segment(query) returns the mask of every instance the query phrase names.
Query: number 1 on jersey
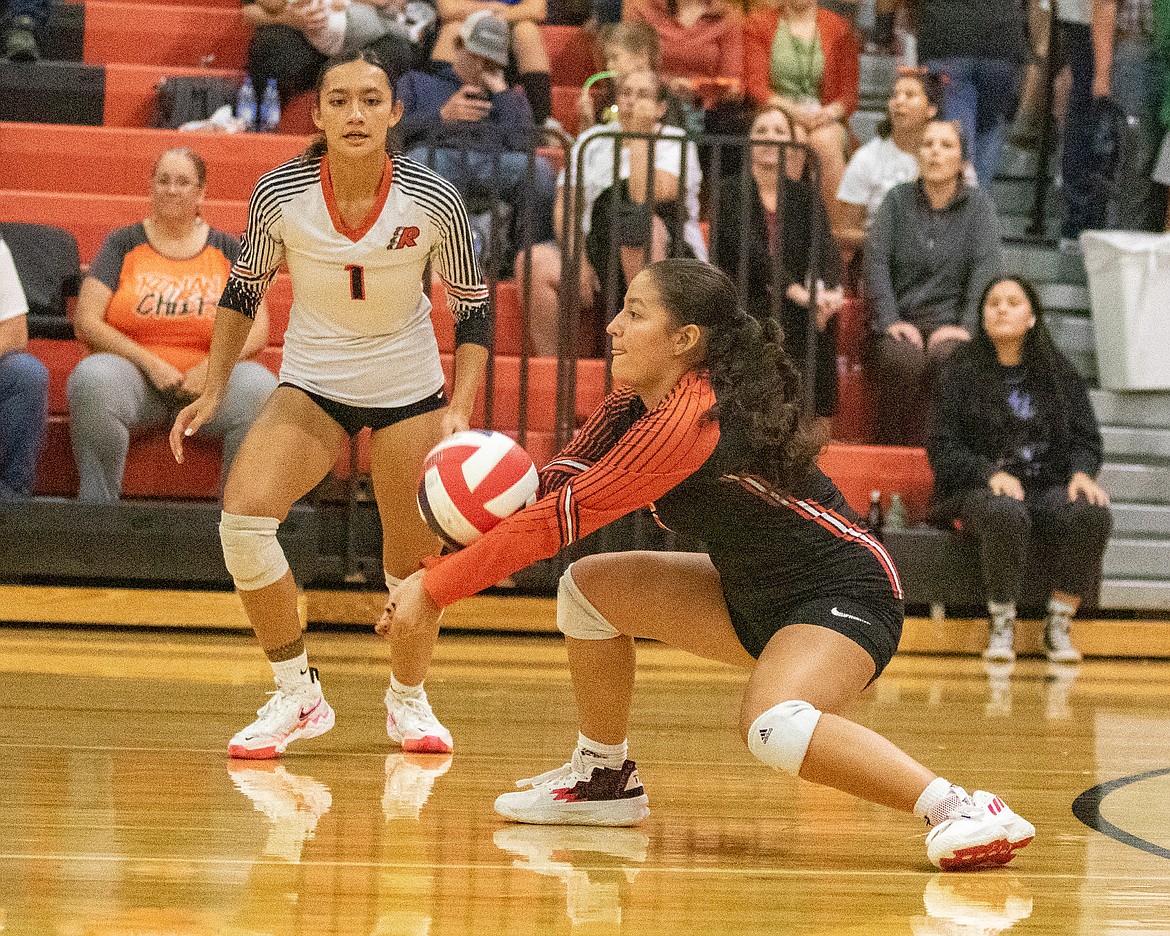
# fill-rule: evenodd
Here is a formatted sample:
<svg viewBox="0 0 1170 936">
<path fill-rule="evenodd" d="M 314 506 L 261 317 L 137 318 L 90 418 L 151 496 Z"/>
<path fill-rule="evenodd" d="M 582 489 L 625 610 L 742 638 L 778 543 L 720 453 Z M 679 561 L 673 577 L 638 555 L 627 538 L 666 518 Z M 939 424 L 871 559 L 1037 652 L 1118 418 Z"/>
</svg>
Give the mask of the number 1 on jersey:
<svg viewBox="0 0 1170 936">
<path fill-rule="evenodd" d="M 351 298 L 355 300 L 365 300 L 364 273 L 364 269 L 361 265 L 349 264 L 343 268 L 350 273 L 350 282 Z"/>
</svg>

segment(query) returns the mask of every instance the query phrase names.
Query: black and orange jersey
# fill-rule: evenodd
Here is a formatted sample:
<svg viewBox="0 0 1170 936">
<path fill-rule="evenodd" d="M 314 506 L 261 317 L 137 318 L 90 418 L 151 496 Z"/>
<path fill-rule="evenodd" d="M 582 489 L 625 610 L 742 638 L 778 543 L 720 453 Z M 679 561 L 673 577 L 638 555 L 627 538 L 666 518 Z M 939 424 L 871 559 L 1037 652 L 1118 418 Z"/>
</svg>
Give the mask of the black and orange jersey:
<svg viewBox="0 0 1170 936">
<path fill-rule="evenodd" d="M 690 373 L 649 413 L 638 395 L 626 389 L 609 395 L 561 453 L 541 471 L 540 498 L 462 550 L 431 564 L 423 581 L 428 594 L 442 607 L 484 589 L 626 514 L 648 506 L 663 525 L 704 542 L 721 579 L 732 613 L 771 614 L 778 607 L 830 593 L 836 597 L 902 599 L 902 590 L 894 565 L 879 542 L 865 529 L 830 479 L 815 468 L 800 490 L 784 494 L 751 474 L 735 471 L 743 444 L 705 416 L 716 400 L 707 378 Z"/>
</svg>

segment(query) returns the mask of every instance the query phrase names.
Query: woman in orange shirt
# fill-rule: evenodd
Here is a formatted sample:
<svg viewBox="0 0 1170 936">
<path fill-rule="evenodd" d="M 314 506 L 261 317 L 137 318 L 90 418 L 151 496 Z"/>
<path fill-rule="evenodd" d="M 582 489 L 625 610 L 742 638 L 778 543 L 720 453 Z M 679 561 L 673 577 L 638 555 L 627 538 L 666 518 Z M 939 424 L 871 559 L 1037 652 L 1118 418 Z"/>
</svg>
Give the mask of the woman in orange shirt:
<svg viewBox="0 0 1170 936">
<path fill-rule="evenodd" d="M 81 287 L 74 331 L 91 352 L 71 373 L 67 385 L 72 445 L 80 476 L 79 500 L 93 503 L 114 502 L 120 495 L 131 429 L 145 424 L 169 425 L 178 411 L 201 392 L 205 381 L 216 305 L 240 248 L 236 237 L 211 228 L 199 213 L 205 195 L 206 167 L 202 157 L 187 148 L 164 151 L 154 167 L 151 186 L 151 215 L 142 222 L 115 230 L 106 238 Z M 224 409 L 207 428 L 224 439 L 224 473 L 277 380 L 262 364 L 248 361 L 268 343 L 267 310 L 258 316 L 231 379 Z"/>
<path fill-rule="evenodd" d="M 821 166 L 821 186 L 825 203 L 833 213 L 836 193 L 843 175 L 851 138 L 846 123 L 858 104 L 860 52 L 850 24 L 839 15 L 817 6 L 815 0 L 767 0 L 745 20 L 743 46 L 744 85 L 748 98 L 759 107 L 774 103 L 786 109 L 806 132 L 809 145 L 817 152 Z"/>
</svg>

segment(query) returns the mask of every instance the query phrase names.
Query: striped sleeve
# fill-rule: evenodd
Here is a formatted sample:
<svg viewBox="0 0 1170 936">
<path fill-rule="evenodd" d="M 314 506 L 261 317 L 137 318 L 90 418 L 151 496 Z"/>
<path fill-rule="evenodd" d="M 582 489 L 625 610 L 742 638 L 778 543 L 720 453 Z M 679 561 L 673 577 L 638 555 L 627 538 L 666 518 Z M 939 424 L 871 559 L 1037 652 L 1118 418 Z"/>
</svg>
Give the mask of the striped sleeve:
<svg viewBox="0 0 1170 936">
<path fill-rule="evenodd" d="M 454 186 L 432 170 L 400 154 L 395 154 L 395 172 L 404 188 L 432 218 L 439 234 L 431 255 L 448 297 L 448 305 L 454 317 L 456 345 L 470 343 L 491 348 L 494 322 L 487 287 L 480 272 L 473 247 L 471 227 L 463 200 Z"/>
<path fill-rule="evenodd" d="M 621 517 L 653 502 L 698 470 L 714 451 L 720 434 L 717 423 L 701 418 L 716 402 L 709 383 L 696 375 L 687 375 L 655 409 L 635 422 L 597 462 L 540 498 L 536 503 L 512 516 L 466 548 L 430 564 L 424 576 L 424 588 L 440 607 L 474 594 L 538 560 L 553 556 L 562 548 Z"/>
<path fill-rule="evenodd" d="M 229 278 L 218 304 L 252 318 L 284 258 L 284 245 L 279 229 L 283 203 L 319 180 L 319 160 L 305 162 L 298 157 L 263 175 L 255 187 L 250 202 L 246 229 L 242 236 L 239 256 L 233 264 Z"/>
<path fill-rule="evenodd" d="M 637 418 L 645 415 L 645 406 L 635 392 L 628 388 L 610 393 L 557 456 L 540 471 L 539 497 L 558 490 L 571 479 L 591 467 L 611 449 Z"/>
</svg>

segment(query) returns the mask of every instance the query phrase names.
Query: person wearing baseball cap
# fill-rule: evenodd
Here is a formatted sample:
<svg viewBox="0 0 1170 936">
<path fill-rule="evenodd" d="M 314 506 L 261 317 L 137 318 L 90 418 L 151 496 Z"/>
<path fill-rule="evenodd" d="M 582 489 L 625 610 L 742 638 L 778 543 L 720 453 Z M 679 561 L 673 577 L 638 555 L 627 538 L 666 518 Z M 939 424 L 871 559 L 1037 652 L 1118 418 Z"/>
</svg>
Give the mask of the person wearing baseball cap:
<svg viewBox="0 0 1170 936">
<path fill-rule="evenodd" d="M 505 68 L 509 63 L 496 57 L 501 47 L 500 34 L 507 33 L 507 39 L 502 44 L 506 51 L 510 46 L 515 72 L 509 72 L 523 89 L 532 109 L 536 126 L 540 127 L 550 123 L 552 104 L 550 66 L 540 29 L 545 13 L 545 2 L 534 3 L 529 0 L 504 0 L 500 2 L 480 2 L 472 0 L 458 4 L 462 8 L 473 8 L 474 12 L 465 18 L 458 18 L 443 8 L 449 4 L 439 3 L 441 24 L 432 55 L 433 63 L 455 63 L 458 41 L 475 54 L 488 59 Z"/>
<path fill-rule="evenodd" d="M 504 73 L 509 60 L 509 24 L 488 10 L 478 10 L 462 22 L 454 42 L 454 56 L 452 62 L 433 62 L 430 71 L 410 71 L 398 81 L 395 92 L 405 111 L 398 129 L 408 156 L 432 167 L 456 186 L 467 201 L 471 215 L 487 213 L 496 198 L 508 205 L 517 221 L 510 240 L 518 249 L 551 237 L 555 174 L 545 157 L 528 155 L 539 143 L 532 109 L 523 91 L 509 85 Z M 496 257 L 500 270 L 511 267 L 512 252 Z"/>
</svg>

